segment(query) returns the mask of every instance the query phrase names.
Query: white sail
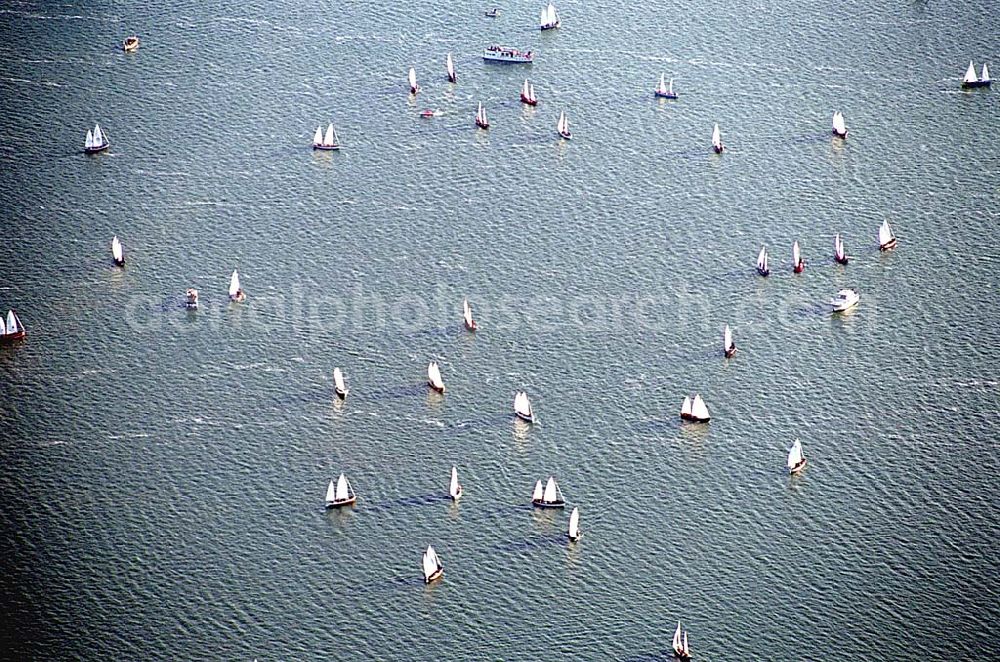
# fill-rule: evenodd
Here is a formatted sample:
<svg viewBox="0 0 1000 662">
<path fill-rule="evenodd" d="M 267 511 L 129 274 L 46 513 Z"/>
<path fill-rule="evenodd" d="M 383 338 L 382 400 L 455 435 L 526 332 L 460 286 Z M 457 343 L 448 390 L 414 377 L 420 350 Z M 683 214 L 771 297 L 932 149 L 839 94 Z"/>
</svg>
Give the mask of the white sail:
<svg viewBox="0 0 1000 662">
<path fill-rule="evenodd" d="M 409 70 L 408 75 L 409 84 L 412 90 L 417 90 L 417 83 L 415 70 L 412 66 Z"/>
<path fill-rule="evenodd" d="M 526 393 L 522 391 L 516 394 L 514 404 L 514 408 L 516 413 L 529 418 L 532 416 L 531 407 L 529 399 Z"/>
<path fill-rule="evenodd" d="M 787 462 L 787 466 L 790 471 L 794 469 L 802 460 L 802 449 L 800 440 L 796 439 L 788 454 Z"/>
<path fill-rule="evenodd" d="M 557 124 L 557 130 L 560 134 L 564 134 L 569 133 L 569 127 L 568 120 L 566 116 L 565 111 L 561 111 L 561 114 Z"/>
<path fill-rule="evenodd" d="M 484 126 L 488 124 L 487 114 L 485 108 L 480 101 L 479 104 L 476 117 L 479 124 Z"/>
<path fill-rule="evenodd" d="M 323 140 L 323 146 L 335 146 L 335 134 L 333 125 L 330 123 L 327 128 Z"/>
<path fill-rule="evenodd" d="M 688 634 L 686 629 L 683 636 L 683 644 L 682 648 L 684 655 L 689 656 L 690 652 L 688 641 Z"/>
<path fill-rule="evenodd" d="M 555 25 L 559 23 L 559 18 L 557 10 L 553 4 L 549 3 L 547 7 L 547 19 L 549 25 Z"/>
<path fill-rule="evenodd" d="M 667 93 L 669 94 L 673 94 L 673 81 L 672 77 L 669 81 Z"/>
<path fill-rule="evenodd" d="M 9 310 L 7 315 L 6 320 L 7 333 L 13 334 L 19 331 L 19 322 L 13 310 Z"/>
<path fill-rule="evenodd" d="M 313 144 L 316 145 L 322 145 L 323 141 L 323 134 L 322 127 L 318 126 L 314 135 Z"/>
<path fill-rule="evenodd" d="M 350 487 L 345 475 L 341 473 L 338 479 L 335 492 L 335 498 L 338 502 L 349 498 L 350 494 Z"/>
<path fill-rule="evenodd" d="M 835 255 L 837 259 L 843 259 L 845 256 L 845 251 L 843 241 L 839 233 L 835 237 Z"/>
<path fill-rule="evenodd" d="M 714 148 L 718 149 L 722 147 L 721 134 L 718 124 L 715 123 L 712 136 L 712 143 Z"/>
<path fill-rule="evenodd" d="M 543 27 L 547 26 L 547 22 L 548 16 L 547 8 L 542 8 L 540 15 L 539 22 L 540 20 L 540 26 Z"/>
<path fill-rule="evenodd" d="M 695 419 L 702 420 L 708 420 L 710 417 L 707 406 L 699 394 L 696 395 L 692 403 L 691 414 Z"/>
<path fill-rule="evenodd" d="M 985 81 L 989 81 L 990 79 L 988 68 L 986 63 L 984 62 L 982 69 L 982 73 L 980 79 L 980 80 Z"/>
<path fill-rule="evenodd" d="M 232 273 L 228 291 L 230 298 L 235 297 L 240 289 L 240 282 L 237 270 L 234 269 Z"/>
<path fill-rule="evenodd" d="M 446 59 L 446 66 L 447 74 L 450 80 L 455 79 L 455 70 L 451 53 L 448 53 Z"/>
<path fill-rule="evenodd" d="M 843 115 L 840 111 L 836 111 L 833 116 L 833 129 L 838 135 L 842 135 L 846 133 L 846 127 L 845 120 Z"/>
<path fill-rule="evenodd" d="M 463 302 L 463 317 L 466 325 L 470 327 L 473 325 L 473 321 L 471 308 L 466 298 Z"/>
<path fill-rule="evenodd" d="M 801 259 L 800 247 L 796 239 L 793 243 L 793 265 L 798 265 Z"/>
<path fill-rule="evenodd" d="M 334 378 L 336 387 L 338 391 L 342 392 L 346 392 L 346 388 L 344 380 L 343 375 L 339 367 L 334 369 Z"/>
<path fill-rule="evenodd" d="M 543 488 L 541 480 L 537 480 L 532 494 L 532 501 L 538 501 L 542 500 L 543 496 Z"/>
<path fill-rule="evenodd" d="M 94 145 L 94 140 L 92 130 L 88 129 L 85 141 L 85 149 L 91 149 Z"/>
<path fill-rule="evenodd" d="M 681 415 L 683 417 L 690 416 L 692 409 L 692 402 L 690 396 L 685 396 L 683 403 L 682 402 Z"/>
<path fill-rule="evenodd" d="M 428 380 L 433 387 L 440 390 L 444 388 L 443 382 L 438 364 L 435 362 L 430 362 L 427 370 Z"/>
<path fill-rule="evenodd" d="M 334 481 L 330 480 L 326 493 L 325 500 L 328 503 L 332 503 L 336 498 L 336 486 Z"/>
<path fill-rule="evenodd" d="M 427 580 L 440 569 L 440 561 L 433 547 L 429 545 L 422 558 L 422 564 L 425 581 Z"/>
<path fill-rule="evenodd" d="M 550 503 L 558 501 L 558 490 L 555 478 L 550 476 L 545 487 L 542 501 Z"/>
<path fill-rule="evenodd" d="M 7 333 L 6 325 L 3 317 L 0 314 L 0 336 L 6 335 Z"/>
<path fill-rule="evenodd" d="M 93 136 L 93 143 L 94 147 L 98 147 L 104 144 L 105 139 L 99 124 L 96 123 Z"/>
<path fill-rule="evenodd" d="M 115 261 L 120 262 L 123 260 L 123 249 L 121 244 L 116 234 L 113 238 L 111 245 L 113 256 Z"/>
<path fill-rule="evenodd" d="M 534 92 L 533 84 L 529 83 L 528 90 L 529 91 L 528 98 L 532 101 L 536 101 L 537 99 Z"/>
<path fill-rule="evenodd" d="M 661 76 L 657 88 L 657 92 L 661 94 L 666 94 L 667 92 L 665 77 L 665 74 L 661 73 Z"/>
<path fill-rule="evenodd" d="M 728 324 L 726 324 L 724 330 L 724 348 L 727 352 L 733 344 L 732 339 L 732 335 L 731 330 Z"/>
<path fill-rule="evenodd" d="M 977 81 L 977 77 L 974 65 L 974 63 L 970 60 L 969 66 L 967 70 L 963 79 L 964 82 L 968 83 Z"/>
<path fill-rule="evenodd" d="M 568 534 L 571 539 L 575 539 L 579 537 L 579 519 L 580 517 L 578 508 L 575 506 L 570 516 Z"/>
<path fill-rule="evenodd" d="M 762 246 L 759 254 L 757 260 L 757 268 L 766 272 L 767 268 L 767 257 L 766 246 Z"/>
<path fill-rule="evenodd" d="M 451 473 L 451 478 L 450 482 L 449 493 L 452 498 L 457 498 L 459 491 L 459 487 L 457 467 L 453 466 Z"/>
<path fill-rule="evenodd" d="M 675 652 L 681 652 L 682 640 L 681 623 L 679 621 L 672 640 L 672 646 Z"/>
<path fill-rule="evenodd" d="M 894 237 L 890 227 L 887 220 L 884 220 L 882 224 L 879 229 L 879 241 L 880 247 L 890 242 Z"/>
</svg>

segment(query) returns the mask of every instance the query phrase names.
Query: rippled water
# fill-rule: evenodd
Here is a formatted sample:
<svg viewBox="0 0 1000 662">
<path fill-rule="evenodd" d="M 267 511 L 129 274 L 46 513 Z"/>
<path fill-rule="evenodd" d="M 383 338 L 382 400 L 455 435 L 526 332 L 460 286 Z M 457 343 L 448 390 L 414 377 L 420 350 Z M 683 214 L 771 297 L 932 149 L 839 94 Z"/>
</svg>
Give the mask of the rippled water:
<svg viewBox="0 0 1000 662">
<path fill-rule="evenodd" d="M 0 201 L 0 308 L 15 307 L 30 331 L 27 343 L 0 351 L 0 403 L 4 656 L 21 659 L 663 659 L 677 618 L 685 621 L 697 659 L 977 659 L 1000 656 L 1000 519 L 997 507 L 998 359 L 999 106 L 995 90 L 960 91 L 957 83 L 970 58 L 999 66 L 995 10 L 986 3 L 825 4 L 796 0 L 790 3 L 651 3 L 626 12 L 619 2 L 560 2 L 563 29 L 538 34 L 538 3 L 505 4 L 495 20 L 476 3 L 370 6 L 296 3 L 6 3 L 0 10 Z M 584 538 L 571 546 L 564 538 L 569 513 L 533 511 L 527 503 L 534 481 L 552 474 L 581 513 Z M 485 65 L 479 49 L 495 40 L 537 52 L 532 67 Z M 325 512 L 326 482 L 343 470 L 360 495 L 354 511 Z M 683 396 L 702 392 L 714 416 L 709 426 L 681 426 L 676 416 Z M 112 137 L 111 151 L 93 158 L 80 153 L 85 129 L 98 120 Z M 431 542 L 443 558 L 444 580 L 425 588 L 420 577 L 420 552 Z M 308 149 L 315 126 L 333 121 L 346 147 L 337 154 Z M 856 312 L 834 318 L 823 304 L 842 286 L 862 292 Z M 510 415 L 513 393 L 530 393 L 540 423 L 520 426 Z M 783 455 L 797 436 L 811 464 L 789 481 Z M 422 379 L 428 359 L 439 360 L 449 392 L 430 396 Z M 901 240 L 897 252 L 879 254 L 874 234 L 887 217 Z M 232 267 L 241 271 L 248 304 L 228 305 L 224 290 Z M 445 498 L 450 465 L 457 463 L 466 492 L 458 506 Z M 468 295 L 483 328 L 473 336 L 460 327 L 461 300 Z M 753 258 L 765 241 L 772 249 L 773 277 L 755 278 Z M 651 98 L 660 72 L 674 76 L 679 102 Z M 352 393 L 344 404 L 332 398 L 332 367 L 344 368 Z M 730 323 L 741 352 L 727 363 L 719 349 L 722 324 Z M 542 101 L 535 110 L 517 103 L 518 87 L 529 74 Z M 845 143 L 828 135 L 832 110 L 844 110 L 851 134 Z M 834 232 L 843 232 L 852 262 L 840 268 L 830 256 Z M 108 246 L 113 233 L 125 243 L 127 269 L 112 268 Z M 477 100 L 486 103 L 494 126 L 486 133 L 472 126 Z M 132 31 L 142 37 L 140 52 L 125 56 L 116 44 Z M 575 138 L 560 144 L 554 124 L 564 108 Z M 719 158 L 708 148 L 715 121 L 730 149 Z M 789 252 L 798 239 L 809 265 L 793 276 Z M 196 314 L 179 307 L 189 285 L 203 292 Z M 404 76 L 415 65 L 423 91 L 409 99 Z M 455 56 L 459 84 L 444 81 L 444 56 Z"/>
</svg>

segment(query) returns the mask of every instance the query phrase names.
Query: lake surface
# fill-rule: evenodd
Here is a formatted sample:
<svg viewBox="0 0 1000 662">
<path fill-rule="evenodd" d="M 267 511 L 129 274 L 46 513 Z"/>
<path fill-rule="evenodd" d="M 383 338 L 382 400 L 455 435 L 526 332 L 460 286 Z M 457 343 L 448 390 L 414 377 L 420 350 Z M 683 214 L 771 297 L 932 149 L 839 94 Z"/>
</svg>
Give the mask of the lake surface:
<svg viewBox="0 0 1000 662">
<path fill-rule="evenodd" d="M 996 8 L 986 3 L 731 3 L 560 2 L 562 29 L 538 33 L 539 3 L 502 3 L 499 19 L 486 18 L 480 3 L 121 2 L 8 2 L 0 10 L 0 266 L 0 309 L 16 308 L 30 337 L 0 352 L 0 500 L 4 654 L 12 659 L 586 659 L 665 660 L 676 622 L 683 619 L 696 660 L 981 659 L 1000 656 L 999 336 L 1000 108 L 996 91 L 958 89 L 969 58 L 1000 70 Z M 534 511 L 528 503 L 534 482 L 551 474 L 581 513 L 582 540 L 566 542 L 569 511 Z M 360 496 L 353 511 L 324 511 L 325 485 L 345 471 Z M 536 52 L 531 67 L 484 64 L 480 49 L 494 41 Z M 714 416 L 709 425 L 681 425 L 677 415 L 684 395 L 701 392 Z M 315 127 L 334 122 L 345 149 L 316 154 L 308 148 Z M 440 553 L 446 575 L 430 587 L 422 583 L 419 558 L 429 543 Z M 98 121 L 112 139 L 107 154 L 82 155 L 83 134 Z M 825 303 L 843 286 L 862 293 L 856 311 L 834 317 Z M 513 395 L 527 390 L 540 420 L 530 427 L 512 419 Z M 790 480 L 784 455 L 799 437 L 810 465 Z M 429 360 L 439 361 L 448 390 L 442 398 L 423 384 Z M 239 268 L 249 301 L 230 305 L 225 291 L 232 268 Z M 875 233 L 887 218 L 900 240 L 896 252 L 879 253 Z M 676 103 L 652 98 L 660 72 L 675 79 Z M 756 277 L 753 260 L 764 242 L 772 252 L 772 277 Z M 343 404 L 333 397 L 332 369 L 342 367 L 352 392 Z M 830 115 L 840 108 L 848 121 L 847 141 L 830 136 Z M 457 506 L 446 498 L 453 463 L 466 490 Z M 851 264 L 835 265 L 831 248 L 837 231 L 844 235 Z M 108 244 L 116 233 L 125 245 L 127 267 L 114 268 Z M 526 75 L 541 99 L 533 110 L 517 102 Z M 799 240 L 808 266 L 800 276 L 791 273 L 792 240 Z M 465 296 L 482 326 L 474 335 L 460 325 Z M 569 115 L 574 139 L 562 143 L 554 130 L 560 109 Z M 722 358 L 721 333 L 730 324 L 740 353 Z M 712 155 L 709 136 L 718 121 L 729 151 Z M 139 52 L 125 56 L 117 44 L 132 32 L 143 39 Z M 187 286 L 202 291 L 198 312 L 180 307 Z M 478 100 L 490 110 L 489 132 L 472 124 Z M 423 91 L 410 98 L 405 73 L 414 65 Z M 446 53 L 455 56 L 458 84 L 443 77 Z"/>
</svg>

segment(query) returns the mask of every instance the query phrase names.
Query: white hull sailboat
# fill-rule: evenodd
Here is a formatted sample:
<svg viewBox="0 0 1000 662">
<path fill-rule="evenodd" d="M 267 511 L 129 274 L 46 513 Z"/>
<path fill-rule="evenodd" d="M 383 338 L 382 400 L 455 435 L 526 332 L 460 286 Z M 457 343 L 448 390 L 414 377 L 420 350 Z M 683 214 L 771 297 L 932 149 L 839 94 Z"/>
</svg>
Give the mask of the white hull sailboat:
<svg viewBox="0 0 1000 662">
<path fill-rule="evenodd" d="M 442 379 L 440 369 L 437 363 L 433 361 L 429 363 L 427 370 L 427 381 L 430 388 L 439 393 L 444 393 L 446 389 Z"/>
<path fill-rule="evenodd" d="M 793 242 L 793 272 L 797 274 L 803 272 L 805 267 L 805 263 L 801 255 L 799 244 L 798 244 L 797 240 Z"/>
<path fill-rule="evenodd" d="M 114 263 L 119 267 L 125 267 L 125 262 L 123 252 L 123 247 L 117 236 L 113 236 L 111 245 Z"/>
<path fill-rule="evenodd" d="M 339 367 L 334 368 L 335 393 L 342 400 L 346 398 L 350 390 L 346 386 L 343 375 Z"/>
<path fill-rule="evenodd" d="M 787 461 L 787 467 L 790 474 L 795 474 L 802 470 L 806 465 L 807 462 L 803 455 L 801 443 L 799 439 L 796 439 L 788 454 Z"/>
<path fill-rule="evenodd" d="M 537 105 L 537 98 L 534 91 L 533 84 L 530 83 L 528 79 L 525 79 L 521 89 L 520 98 L 521 102 L 533 106 Z"/>
<path fill-rule="evenodd" d="M 482 129 L 488 129 L 490 126 L 485 107 L 483 105 L 480 101 L 478 107 L 475 120 L 476 126 Z"/>
<path fill-rule="evenodd" d="M 415 68 L 411 67 L 408 73 L 408 80 L 410 88 L 410 93 L 415 95 L 419 92 L 420 88 L 417 82 Z"/>
<path fill-rule="evenodd" d="M 327 508 L 336 508 L 355 504 L 357 497 L 350 483 L 342 472 L 335 484 L 331 479 L 327 489 L 325 502 Z"/>
<path fill-rule="evenodd" d="M 457 501 L 462 496 L 463 488 L 458 479 L 457 466 L 452 467 L 449 491 L 449 495 L 453 501 Z"/>
<path fill-rule="evenodd" d="M 568 531 L 568 536 L 569 540 L 574 542 L 580 539 L 582 535 L 579 524 L 580 517 L 578 507 L 574 507 L 570 517 Z"/>
<path fill-rule="evenodd" d="M 559 119 L 557 123 L 557 131 L 561 138 L 569 140 L 573 137 L 569 129 L 569 123 L 565 111 L 562 111 Z"/>
<path fill-rule="evenodd" d="M 228 295 L 231 302 L 241 303 L 246 300 L 246 295 L 241 286 L 238 272 L 235 268 L 231 276 L 228 292 Z"/>
<path fill-rule="evenodd" d="M 330 151 L 339 150 L 341 146 L 336 132 L 334 127 L 331 122 L 324 133 L 321 126 L 317 128 L 314 137 L 312 146 L 314 150 L 319 150 Z"/>
<path fill-rule="evenodd" d="M 840 234 L 839 233 L 835 235 L 834 245 L 835 251 L 835 261 L 840 264 L 844 265 L 848 264 L 848 258 L 844 244 Z"/>
<path fill-rule="evenodd" d="M 454 65 L 452 55 L 449 51 L 446 58 L 446 69 L 448 81 L 452 83 L 457 83 L 457 76 Z"/>
<path fill-rule="evenodd" d="M 724 328 L 724 354 L 726 358 L 730 358 L 734 356 L 737 351 L 735 344 L 733 341 L 731 329 L 727 323 Z"/>
<path fill-rule="evenodd" d="M 562 25 L 556 9 L 553 4 L 549 3 L 546 7 L 541 10 L 540 19 L 540 30 L 544 31 L 558 28 Z"/>
<path fill-rule="evenodd" d="M 683 402 L 680 415 L 682 419 L 695 422 L 706 422 L 710 421 L 710 415 L 706 405 L 700 394 L 696 394 L 693 398 L 686 396 Z"/>
<path fill-rule="evenodd" d="M 466 329 L 470 331 L 477 331 L 478 326 L 472 315 L 471 306 L 466 298 L 463 302 L 463 318 Z"/>
<path fill-rule="evenodd" d="M 894 249 L 897 244 L 897 240 L 892 231 L 887 220 L 884 220 L 882 225 L 880 226 L 878 235 L 879 247 L 881 251 L 888 251 Z"/>
<path fill-rule="evenodd" d="M 95 153 L 100 152 L 109 148 L 110 144 L 107 134 L 103 132 L 99 124 L 95 124 L 94 130 L 88 130 L 85 140 L 85 153 Z"/>
<path fill-rule="evenodd" d="M 432 546 L 429 545 L 427 549 L 423 554 L 422 559 L 422 566 L 425 582 L 429 584 L 443 575 L 443 567 L 438 556 Z"/>
<path fill-rule="evenodd" d="M 543 491 L 541 481 L 537 480 L 532 497 L 532 503 L 535 507 L 546 508 L 561 508 L 565 507 L 565 501 L 554 477 L 550 475 Z"/>
<path fill-rule="evenodd" d="M 525 392 L 521 391 L 515 395 L 514 404 L 514 410 L 517 417 L 529 423 L 533 423 L 535 419 L 531 405 L 527 395 Z"/>
<path fill-rule="evenodd" d="M 991 81 L 987 64 L 983 64 L 981 76 L 977 76 L 975 70 L 974 63 L 970 60 L 969 66 L 963 79 L 962 84 L 962 88 L 967 88 L 990 87 Z"/>
<path fill-rule="evenodd" d="M 842 138 L 846 138 L 848 132 L 843 114 L 839 111 L 835 111 L 833 115 L 832 124 L 832 131 L 835 136 Z"/>
<path fill-rule="evenodd" d="M 716 154 L 720 154 L 725 151 L 725 147 L 722 141 L 721 136 L 721 132 L 717 123 L 714 126 L 712 137 L 712 143 L 713 149 Z"/>
<path fill-rule="evenodd" d="M 654 96 L 669 99 L 678 99 L 677 95 L 673 90 L 673 79 L 671 78 L 668 85 L 665 79 L 665 74 L 661 74 L 658 85 L 654 91 Z"/>
<path fill-rule="evenodd" d="M 5 319 L 0 315 L 0 343 L 8 344 L 26 337 L 26 329 L 14 311 L 10 308 Z"/>
<path fill-rule="evenodd" d="M 770 272 L 768 264 L 768 257 L 766 247 L 766 245 L 761 247 L 758 257 L 756 267 L 758 274 L 764 277 L 768 276 Z"/>
</svg>

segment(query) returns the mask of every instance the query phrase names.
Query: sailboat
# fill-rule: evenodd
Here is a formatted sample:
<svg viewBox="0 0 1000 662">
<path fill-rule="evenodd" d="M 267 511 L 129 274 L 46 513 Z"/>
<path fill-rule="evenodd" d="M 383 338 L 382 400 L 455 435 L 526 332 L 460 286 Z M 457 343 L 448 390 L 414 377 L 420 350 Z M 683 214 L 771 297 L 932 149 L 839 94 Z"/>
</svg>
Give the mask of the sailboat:
<svg viewBox="0 0 1000 662">
<path fill-rule="evenodd" d="M 770 271 L 768 265 L 768 258 L 766 249 L 766 245 L 762 247 L 757 259 L 757 266 L 756 264 L 757 271 L 760 275 L 765 277 L 769 275 Z"/>
<path fill-rule="evenodd" d="M 730 358 L 736 354 L 737 349 L 733 341 L 731 329 L 727 323 L 724 328 L 724 354 L 726 358 Z"/>
<path fill-rule="evenodd" d="M 122 245 L 117 236 L 115 235 L 112 240 L 111 245 L 114 263 L 120 267 L 124 267 L 125 263 Z"/>
<path fill-rule="evenodd" d="M 235 268 L 232 273 L 228 291 L 229 299 L 234 302 L 241 303 L 246 300 L 246 296 L 241 287 L 238 273 Z"/>
<path fill-rule="evenodd" d="M 443 567 L 433 547 L 429 545 L 427 549 L 423 554 L 422 559 L 422 565 L 425 583 L 430 583 L 443 575 Z"/>
<path fill-rule="evenodd" d="M 334 127 L 331 122 L 324 133 L 320 125 L 316 130 L 313 141 L 313 149 L 318 150 L 332 151 L 340 149 L 339 137 L 337 135 Z"/>
<path fill-rule="evenodd" d="M 331 479 L 326 494 L 326 508 L 332 508 L 355 504 L 356 500 L 356 494 L 353 489 L 346 476 L 342 473 L 335 484 Z"/>
<path fill-rule="evenodd" d="M 568 537 L 570 541 L 577 541 L 582 535 L 579 524 L 579 512 L 578 507 L 574 507 L 569 520 Z"/>
<path fill-rule="evenodd" d="M 26 330 L 14 311 L 11 309 L 7 312 L 6 319 L 0 316 L 0 343 L 10 343 L 22 339 L 26 336 Z"/>
<path fill-rule="evenodd" d="M 534 92 L 533 86 L 528 79 L 525 79 L 521 89 L 520 98 L 521 102 L 533 106 L 537 105 L 537 98 Z"/>
<path fill-rule="evenodd" d="M 453 466 L 452 468 L 450 481 L 449 494 L 452 500 L 457 501 L 462 496 L 463 490 L 462 486 L 458 480 L 458 476 L 457 467 Z"/>
<path fill-rule="evenodd" d="M 125 38 L 122 43 L 123 50 L 125 53 L 129 53 L 137 51 L 139 47 L 140 41 L 138 35 L 133 35 Z"/>
<path fill-rule="evenodd" d="M 562 25 L 556 9 L 553 4 L 549 3 L 546 7 L 541 10 L 540 19 L 540 30 L 543 31 L 558 28 Z"/>
<path fill-rule="evenodd" d="M 535 507 L 548 508 L 563 508 L 565 505 L 565 501 L 554 477 L 550 476 L 543 491 L 541 487 L 541 480 L 537 481 L 532 497 L 532 503 Z"/>
<path fill-rule="evenodd" d="M 879 247 L 881 251 L 888 251 L 894 249 L 897 244 L 897 240 L 892 231 L 887 220 L 884 220 L 882 225 L 880 226 L 878 235 Z"/>
<path fill-rule="evenodd" d="M 833 115 L 832 124 L 832 130 L 833 134 L 841 138 L 846 138 L 848 132 L 843 114 L 839 111 L 835 111 Z"/>
<path fill-rule="evenodd" d="M 665 74 L 661 74 L 658 85 L 654 91 L 654 96 L 669 99 L 678 99 L 677 95 L 673 90 L 673 79 L 669 79 L 669 85 L 665 81 Z"/>
<path fill-rule="evenodd" d="M 191 310 L 197 309 L 199 305 L 199 294 L 197 289 L 193 288 L 188 288 L 185 293 L 185 307 Z"/>
<path fill-rule="evenodd" d="M 721 133 L 717 122 L 714 126 L 712 137 L 712 143 L 713 149 L 716 154 L 720 154 L 725 151 L 725 147 L 723 143 L 722 144 Z"/>
<path fill-rule="evenodd" d="M 801 255 L 799 244 L 798 244 L 797 240 L 793 242 L 793 272 L 797 274 L 803 272 L 805 267 L 805 262 Z"/>
<path fill-rule="evenodd" d="M 963 79 L 962 84 L 962 88 L 968 88 L 989 87 L 991 84 L 988 68 L 986 63 L 983 64 L 981 76 L 977 77 L 974 64 L 970 59 L 969 66 Z"/>
<path fill-rule="evenodd" d="M 447 75 L 449 82 L 453 83 L 457 83 L 457 76 L 454 65 L 452 55 L 449 51 L 446 58 L 446 67 Z"/>
<path fill-rule="evenodd" d="M 349 389 L 346 387 L 343 375 L 339 367 L 336 367 L 333 374 L 335 383 L 335 391 L 337 396 L 343 401 L 349 393 Z"/>
<path fill-rule="evenodd" d="M 514 408 L 516 416 L 528 422 L 533 423 L 534 419 L 533 411 L 530 402 L 526 393 L 521 391 L 515 395 L 514 404 Z"/>
<path fill-rule="evenodd" d="M 687 639 L 687 632 L 686 630 L 682 632 L 681 624 L 679 621 L 672 639 L 672 646 L 675 656 L 676 657 L 682 660 L 690 660 L 690 651 Z"/>
<path fill-rule="evenodd" d="M 564 110 L 562 111 L 557 124 L 557 132 L 562 138 L 568 140 L 572 138 L 572 135 L 569 129 L 569 123 Z"/>
<path fill-rule="evenodd" d="M 417 83 L 415 69 L 411 67 L 408 73 L 408 78 L 410 89 L 410 93 L 415 95 L 419 92 L 420 88 Z"/>
<path fill-rule="evenodd" d="M 107 134 L 101 131 L 99 124 L 95 124 L 95 129 L 87 131 L 85 142 L 85 153 L 96 153 L 108 149 L 110 144 Z"/>
<path fill-rule="evenodd" d="M 478 109 L 476 115 L 475 122 L 478 127 L 484 129 L 488 129 L 490 125 L 488 120 L 486 111 L 482 103 L 483 102 L 479 102 Z"/>
<path fill-rule="evenodd" d="M 839 233 L 835 235 L 834 247 L 835 249 L 835 261 L 840 264 L 844 265 L 848 264 L 848 258 L 844 244 L 840 234 Z"/>
<path fill-rule="evenodd" d="M 788 453 L 787 464 L 789 474 L 794 474 L 799 472 L 805 467 L 807 462 L 803 455 L 801 443 L 797 438 Z"/>
<path fill-rule="evenodd" d="M 437 362 L 431 361 L 427 367 L 428 385 L 435 391 L 439 393 L 444 393 L 446 389 L 442 379 L 440 370 Z"/>
<path fill-rule="evenodd" d="M 463 300 L 463 316 L 465 327 L 470 331 L 476 331 L 478 327 L 477 323 L 473 318 L 471 308 L 467 299 Z"/>
<path fill-rule="evenodd" d="M 682 404 L 681 415 L 681 419 L 697 422 L 708 422 L 711 418 L 707 407 L 700 394 L 696 394 L 693 399 L 686 396 Z"/>
</svg>

